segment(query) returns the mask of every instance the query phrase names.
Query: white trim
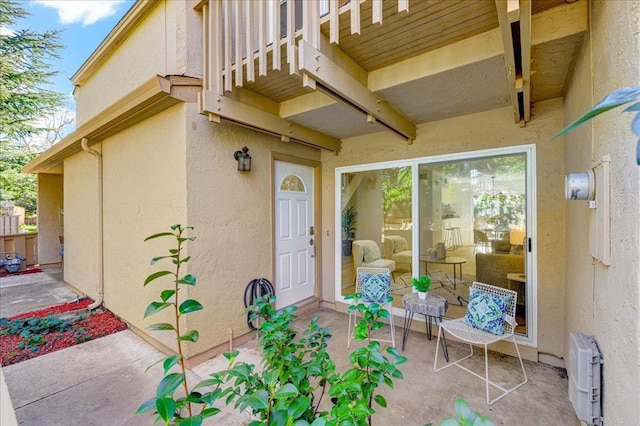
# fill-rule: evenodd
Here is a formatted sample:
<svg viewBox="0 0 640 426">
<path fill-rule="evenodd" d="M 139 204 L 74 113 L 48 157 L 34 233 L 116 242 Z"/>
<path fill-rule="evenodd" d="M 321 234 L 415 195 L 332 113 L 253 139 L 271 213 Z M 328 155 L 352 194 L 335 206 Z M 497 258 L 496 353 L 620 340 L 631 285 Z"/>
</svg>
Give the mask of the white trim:
<svg viewBox="0 0 640 426">
<path fill-rule="evenodd" d="M 338 167 L 335 168 L 335 190 L 334 211 L 335 223 L 334 236 L 341 235 L 341 174 L 377 170 L 396 167 L 412 167 L 412 194 L 413 200 L 418 200 L 419 195 L 418 180 L 419 176 L 418 169 L 420 165 L 443 162 L 499 156 L 513 154 L 525 154 L 526 162 L 525 174 L 526 184 L 526 221 L 527 237 L 531 239 L 532 245 L 532 250 L 530 254 L 525 249 L 527 284 L 526 290 L 527 310 L 527 336 L 515 335 L 519 344 L 536 348 L 538 331 L 537 304 L 537 228 L 536 201 L 537 197 L 536 176 L 536 148 L 535 143 L 501 148 L 495 148 L 407 159 Z M 342 263 L 341 238 L 334 238 L 335 272 L 335 301 L 348 304 L 342 293 Z M 419 227 L 414 225 L 419 217 L 419 203 L 412 201 L 412 247 L 413 253 L 419 253 Z M 412 271 L 419 271 L 419 255 L 414 255 L 412 261 Z M 394 307 L 392 314 L 397 315 L 404 315 L 404 309 Z"/>
</svg>

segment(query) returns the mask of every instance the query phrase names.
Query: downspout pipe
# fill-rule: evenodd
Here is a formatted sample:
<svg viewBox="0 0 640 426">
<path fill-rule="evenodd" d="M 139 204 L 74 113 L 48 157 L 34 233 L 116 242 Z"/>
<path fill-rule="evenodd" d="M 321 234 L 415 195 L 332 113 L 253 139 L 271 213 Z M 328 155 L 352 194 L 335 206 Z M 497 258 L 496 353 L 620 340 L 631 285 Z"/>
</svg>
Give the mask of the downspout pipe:
<svg viewBox="0 0 640 426">
<path fill-rule="evenodd" d="M 98 214 L 98 239 L 97 243 L 98 253 L 97 278 L 97 286 L 98 296 L 94 302 L 86 308 L 92 310 L 102 305 L 104 292 L 104 261 L 103 238 L 103 161 L 102 154 L 88 146 L 88 138 L 82 138 L 81 142 L 81 146 L 84 151 L 94 156 L 98 162 L 98 187 L 97 191 L 98 199 L 98 206 L 97 210 Z"/>
</svg>

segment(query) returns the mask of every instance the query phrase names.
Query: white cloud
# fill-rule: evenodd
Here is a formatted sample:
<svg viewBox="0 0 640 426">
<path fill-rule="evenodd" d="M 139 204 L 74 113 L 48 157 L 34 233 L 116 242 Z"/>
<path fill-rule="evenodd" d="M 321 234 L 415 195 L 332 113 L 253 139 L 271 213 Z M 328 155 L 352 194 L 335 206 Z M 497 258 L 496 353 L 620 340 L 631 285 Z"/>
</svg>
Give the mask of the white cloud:
<svg viewBox="0 0 640 426">
<path fill-rule="evenodd" d="M 15 31 L 10 29 L 3 26 L 0 26 L 0 35 L 9 37 L 14 35 L 15 33 Z"/>
<path fill-rule="evenodd" d="M 123 3 L 125 0 L 37 0 L 37 3 L 57 9 L 60 23 L 65 24 L 69 24 L 81 22 L 83 26 L 91 25 L 103 19 L 110 17 L 116 12 L 118 4 Z"/>
</svg>

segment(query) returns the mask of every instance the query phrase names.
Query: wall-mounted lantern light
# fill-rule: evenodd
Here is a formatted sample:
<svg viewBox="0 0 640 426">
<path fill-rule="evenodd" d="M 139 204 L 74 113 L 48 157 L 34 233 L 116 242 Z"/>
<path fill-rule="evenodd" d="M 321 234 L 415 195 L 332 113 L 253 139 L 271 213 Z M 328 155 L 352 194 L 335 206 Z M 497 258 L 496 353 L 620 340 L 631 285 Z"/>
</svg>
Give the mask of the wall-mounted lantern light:
<svg viewBox="0 0 640 426">
<path fill-rule="evenodd" d="M 251 171 L 251 157 L 248 153 L 248 149 L 245 145 L 241 150 L 239 150 L 234 153 L 234 157 L 238 163 L 238 171 Z"/>
</svg>

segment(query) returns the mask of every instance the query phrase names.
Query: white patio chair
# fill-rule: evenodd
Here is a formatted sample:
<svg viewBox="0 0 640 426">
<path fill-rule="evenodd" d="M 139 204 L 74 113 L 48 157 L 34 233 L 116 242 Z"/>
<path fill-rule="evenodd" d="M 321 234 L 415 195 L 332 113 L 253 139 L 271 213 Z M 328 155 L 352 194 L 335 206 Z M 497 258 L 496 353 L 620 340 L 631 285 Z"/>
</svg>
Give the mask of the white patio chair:
<svg viewBox="0 0 640 426">
<path fill-rule="evenodd" d="M 392 306 L 391 301 L 384 302 L 390 294 L 391 286 L 391 272 L 389 268 L 370 268 L 358 267 L 356 270 L 356 287 L 355 292 L 362 294 L 362 299 L 354 299 L 351 304 L 360 303 L 379 303 L 382 308 L 388 310 L 390 314 L 389 320 L 391 339 L 385 339 L 371 338 L 371 340 L 376 340 L 382 342 L 390 342 L 395 348 L 395 328 L 393 319 Z M 354 329 L 358 321 L 358 311 L 355 310 L 349 313 L 349 324 L 347 340 L 347 348 L 350 348 L 350 344 L 354 336 Z M 363 277 L 366 279 L 363 284 Z"/>
<path fill-rule="evenodd" d="M 440 344 L 440 339 L 445 331 L 457 339 L 469 344 L 471 353 L 459 360 L 450 362 L 443 366 L 438 368 L 438 350 L 434 362 L 434 371 L 439 371 L 445 368 L 455 365 L 477 377 L 485 381 L 487 405 L 491 405 L 498 400 L 522 386 L 528 381 L 519 349 L 514 337 L 515 313 L 517 298 L 517 292 L 477 282 L 474 282 L 470 290 L 470 298 L 465 317 L 447 321 L 441 322 L 439 328 L 437 348 Z M 507 389 L 489 380 L 488 345 L 503 340 L 511 340 L 514 344 L 521 368 L 524 380 L 511 388 Z M 473 345 L 484 345 L 485 371 L 484 377 L 459 363 L 474 355 Z M 500 395 L 490 401 L 489 387 L 490 385 L 500 390 Z M 483 330 L 477 327 L 490 328 L 493 332 Z M 478 324 L 478 314 L 483 318 L 479 320 L 482 324 Z M 495 334 L 499 331 L 503 331 L 503 334 Z"/>
</svg>

